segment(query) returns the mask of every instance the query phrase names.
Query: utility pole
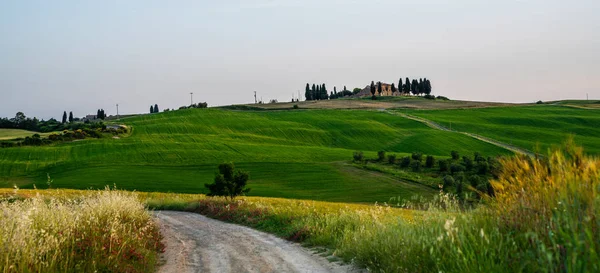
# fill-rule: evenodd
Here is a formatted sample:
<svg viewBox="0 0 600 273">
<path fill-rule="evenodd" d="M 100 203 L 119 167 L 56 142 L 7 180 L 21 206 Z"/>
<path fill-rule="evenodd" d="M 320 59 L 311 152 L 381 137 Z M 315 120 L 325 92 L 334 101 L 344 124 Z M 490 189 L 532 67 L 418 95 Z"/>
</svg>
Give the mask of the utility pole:
<svg viewBox="0 0 600 273">
<path fill-rule="evenodd" d="M 190 98 L 191 104 L 189 105 L 193 105 L 193 92 L 190 92 Z"/>
<path fill-rule="evenodd" d="M 119 114 L 119 110 L 118 109 L 119 105 L 117 104 L 116 103 L 117 115 L 117 120 L 119 120 L 120 119 Z"/>
<path fill-rule="evenodd" d="M 255 104 L 257 104 L 257 93 L 255 90 L 254 92 Z"/>
</svg>

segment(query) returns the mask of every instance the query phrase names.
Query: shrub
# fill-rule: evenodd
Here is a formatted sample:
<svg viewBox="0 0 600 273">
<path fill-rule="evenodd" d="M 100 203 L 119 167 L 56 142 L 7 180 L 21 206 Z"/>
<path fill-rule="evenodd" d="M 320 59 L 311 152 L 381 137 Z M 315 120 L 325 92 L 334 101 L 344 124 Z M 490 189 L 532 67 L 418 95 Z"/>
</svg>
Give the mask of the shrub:
<svg viewBox="0 0 600 273">
<path fill-rule="evenodd" d="M 298 109 L 299 108 L 297 104 L 294 104 L 293 107 L 293 109 Z"/>
<path fill-rule="evenodd" d="M 353 153 L 353 157 L 354 161 L 363 161 L 364 157 L 364 155 L 362 151 L 356 151 Z"/>
<path fill-rule="evenodd" d="M 478 163 L 477 164 L 477 173 L 481 175 L 486 175 L 489 169 L 489 165 L 486 161 L 482 161 Z"/>
<path fill-rule="evenodd" d="M 388 163 L 391 164 L 395 164 L 396 159 L 396 155 L 395 154 L 392 154 L 388 155 Z"/>
<path fill-rule="evenodd" d="M 539 100 L 535 103 L 538 104 L 543 104 L 543 101 Z"/>
<path fill-rule="evenodd" d="M 467 156 L 463 156 L 463 163 L 467 171 L 471 171 L 473 169 L 474 163 L 473 165 L 473 160 L 472 160 L 468 157 Z"/>
<path fill-rule="evenodd" d="M 460 157 L 459 153 L 457 152 L 459 151 L 451 151 L 451 156 L 453 160 L 458 160 Z"/>
<path fill-rule="evenodd" d="M 411 156 L 412 159 L 418 161 L 422 161 L 422 153 L 417 152 L 413 152 Z"/>
<path fill-rule="evenodd" d="M 462 165 L 457 163 L 451 163 L 450 168 L 451 174 L 459 173 L 460 172 L 464 172 L 466 170 L 465 166 Z"/>
<path fill-rule="evenodd" d="M 437 98 L 433 95 L 428 94 L 424 96 L 423 97 L 423 98 L 431 100 L 435 100 Z"/>
<path fill-rule="evenodd" d="M 378 151 L 377 153 L 378 157 L 378 161 L 383 161 L 385 158 L 385 151 Z"/>
<path fill-rule="evenodd" d="M 417 160 L 413 160 L 415 161 L 412 161 L 410 165 L 413 172 L 419 172 L 421 169 L 421 162 Z"/>
<path fill-rule="evenodd" d="M 481 183 L 481 179 L 480 178 L 478 175 L 471 175 L 469 178 L 469 182 L 472 187 L 475 188 Z"/>
<path fill-rule="evenodd" d="M 219 172 L 215 176 L 214 183 L 210 184 L 205 184 L 205 186 L 209 191 L 208 196 L 223 196 L 228 197 L 232 200 L 237 196 L 247 194 L 250 190 L 250 188 L 245 188 L 249 177 L 248 173 L 239 170 L 235 171 L 234 163 L 223 163 L 218 166 Z"/>
<path fill-rule="evenodd" d="M 445 175 L 443 179 L 443 188 L 446 189 L 452 186 L 454 186 L 455 181 L 453 177 L 449 175 Z"/>
<path fill-rule="evenodd" d="M 428 168 L 433 168 L 435 164 L 435 158 L 433 156 L 429 155 L 427 155 L 426 158 L 425 167 Z"/>
<path fill-rule="evenodd" d="M 477 162 L 485 161 L 486 160 L 479 152 L 475 152 L 474 155 L 474 161 Z"/>
<path fill-rule="evenodd" d="M 439 166 L 439 171 L 442 172 L 447 172 L 449 168 L 449 164 L 448 160 L 441 160 L 438 162 Z"/>
<path fill-rule="evenodd" d="M 436 98 L 440 100 L 448 101 L 450 99 L 444 96 L 437 96 Z"/>
<path fill-rule="evenodd" d="M 404 168 L 409 167 L 409 166 L 411 162 L 411 161 L 410 157 L 406 156 L 404 157 L 403 157 L 400 163 L 400 167 Z"/>
</svg>

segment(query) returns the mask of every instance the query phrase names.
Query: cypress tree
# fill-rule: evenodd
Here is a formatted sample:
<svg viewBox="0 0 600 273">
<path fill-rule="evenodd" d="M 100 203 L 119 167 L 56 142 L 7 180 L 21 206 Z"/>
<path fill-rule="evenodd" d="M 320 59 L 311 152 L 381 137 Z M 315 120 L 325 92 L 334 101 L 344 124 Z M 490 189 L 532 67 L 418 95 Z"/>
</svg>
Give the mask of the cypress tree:
<svg viewBox="0 0 600 273">
<path fill-rule="evenodd" d="M 347 91 L 346 87 L 345 85 L 343 91 Z"/>
<path fill-rule="evenodd" d="M 69 119 L 68 117 L 69 120 L 69 123 L 73 123 L 74 120 L 72 111 L 70 111 L 69 115 Z"/>
<path fill-rule="evenodd" d="M 150 113 L 154 113 L 154 109 L 152 105 L 150 107 Z"/>
<path fill-rule="evenodd" d="M 403 91 L 402 78 L 399 79 L 398 87 L 398 91 L 399 93 L 403 93 Z"/>
<path fill-rule="evenodd" d="M 312 95 L 311 93 L 312 100 L 317 100 L 317 89 L 315 84 L 313 84 L 312 87 L 312 93 L 311 91 Z"/>
<path fill-rule="evenodd" d="M 375 88 L 374 81 L 372 81 L 370 87 L 370 91 L 372 95 L 372 98 L 375 99 L 375 94 L 376 90 Z"/>
<path fill-rule="evenodd" d="M 418 93 L 417 89 L 418 81 L 415 79 L 413 79 L 411 85 L 411 90 L 413 94 L 413 95 L 417 95 Z"/>
<path fill-rule="evenodd" d="M 428 91 L 426 91 L 428 95 L 431 94 L 432 90 L 432 88 L 431 84 L 429 80 L 426 80 L 426 90 Z"/>
<path fill-rule="evenodd" d="M 410 79 L 407 77 L 406 76 L 404 87 L 404 93 L 409 94 L 411 89 Z"/>
<path fill-rule="evenodd" d="M 154 113 L 159 113 L 159 109 L 157 104 L 155 104 L 154 107 Z"/>
<path fill-rule="evenodd" d="M 396 88 L 394 83 L 391 84 L 391 89 L 392 95 L 396 92 Z"/>
<path fill-rule="evenodd" d="M 308 84 L 307 82 L 305 89 L 305 100 L 307 100 L 307 101 L 312 99 L 310 88 L 309 82 Z"/>
<path fill-rule="evenodd" d="M 377 91 L 379 94 L 379 96 L 381 96 L 382 90 L 382 83 L 379 81 L 377 84 Z"/>
<path fill-rule="evenodd" d="M 65 110 L 63 113 L 62 122 L 62 124 L 65 124 L 67 121 L 67 114 Z"/>
<path fill-rule="evenodd" d="M 98 109 L 97 112 L 96 118 L 99 119 L 100 119 L 101 116 L 100 109 Z"/>
</svg>

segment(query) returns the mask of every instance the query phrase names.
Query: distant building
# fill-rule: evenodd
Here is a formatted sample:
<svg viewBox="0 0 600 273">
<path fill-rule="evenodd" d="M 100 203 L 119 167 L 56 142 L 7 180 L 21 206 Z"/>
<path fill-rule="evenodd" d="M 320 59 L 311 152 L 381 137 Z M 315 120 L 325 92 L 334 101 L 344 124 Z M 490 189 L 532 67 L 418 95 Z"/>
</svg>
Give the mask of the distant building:
<svg viewBox="0 0 600 273">
<path fill-rule="evenodd" d="M 97 119 L 97 115 L 86 115 L 83 119 L 84 123 L 86 121 L 92 121 Z"/>
<path fill-rule="evenodd" d="M 391 88 L 391 84 L 383 83 L 382 84 L 382 91 L 381 96 L 397 96 L 404 95 L 400 92 L 398 92 L 398 88 L 393 94 Z M 372 95 L 370 90 L 370 84 L 367 86 L 354 96 L 357 97 L 367 97 L 365 96 L 371 97 Z M 377 83 L 375 83 L 376 93 L 375 91 L 375 96 L 379 96 L 379 94 L 377 91 Z"/>
</svg>

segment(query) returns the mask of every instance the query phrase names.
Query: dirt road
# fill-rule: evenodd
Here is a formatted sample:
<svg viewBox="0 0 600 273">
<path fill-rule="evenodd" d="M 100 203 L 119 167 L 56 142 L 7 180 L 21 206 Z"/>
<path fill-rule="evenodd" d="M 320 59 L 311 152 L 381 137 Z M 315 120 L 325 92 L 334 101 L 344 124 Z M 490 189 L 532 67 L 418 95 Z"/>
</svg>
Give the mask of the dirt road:
<svg viewBox="0 0 600 273">
<path fill-rule="evenodd" d="M 154 213 L 159 220 L 167 247 L 164 257 L 165 263 L 158 272 L 172 273 L 195 272 L 286 272 L 361 272 L 348 265 L 343 266 L 328 262 L 325 258 L 311 253 L 306 249 L 296 244 L 286 241 L 275 236 L 244 227 L 215 220 L 195 213 L 168 211 L 159 211 Z"/>
</svg>

